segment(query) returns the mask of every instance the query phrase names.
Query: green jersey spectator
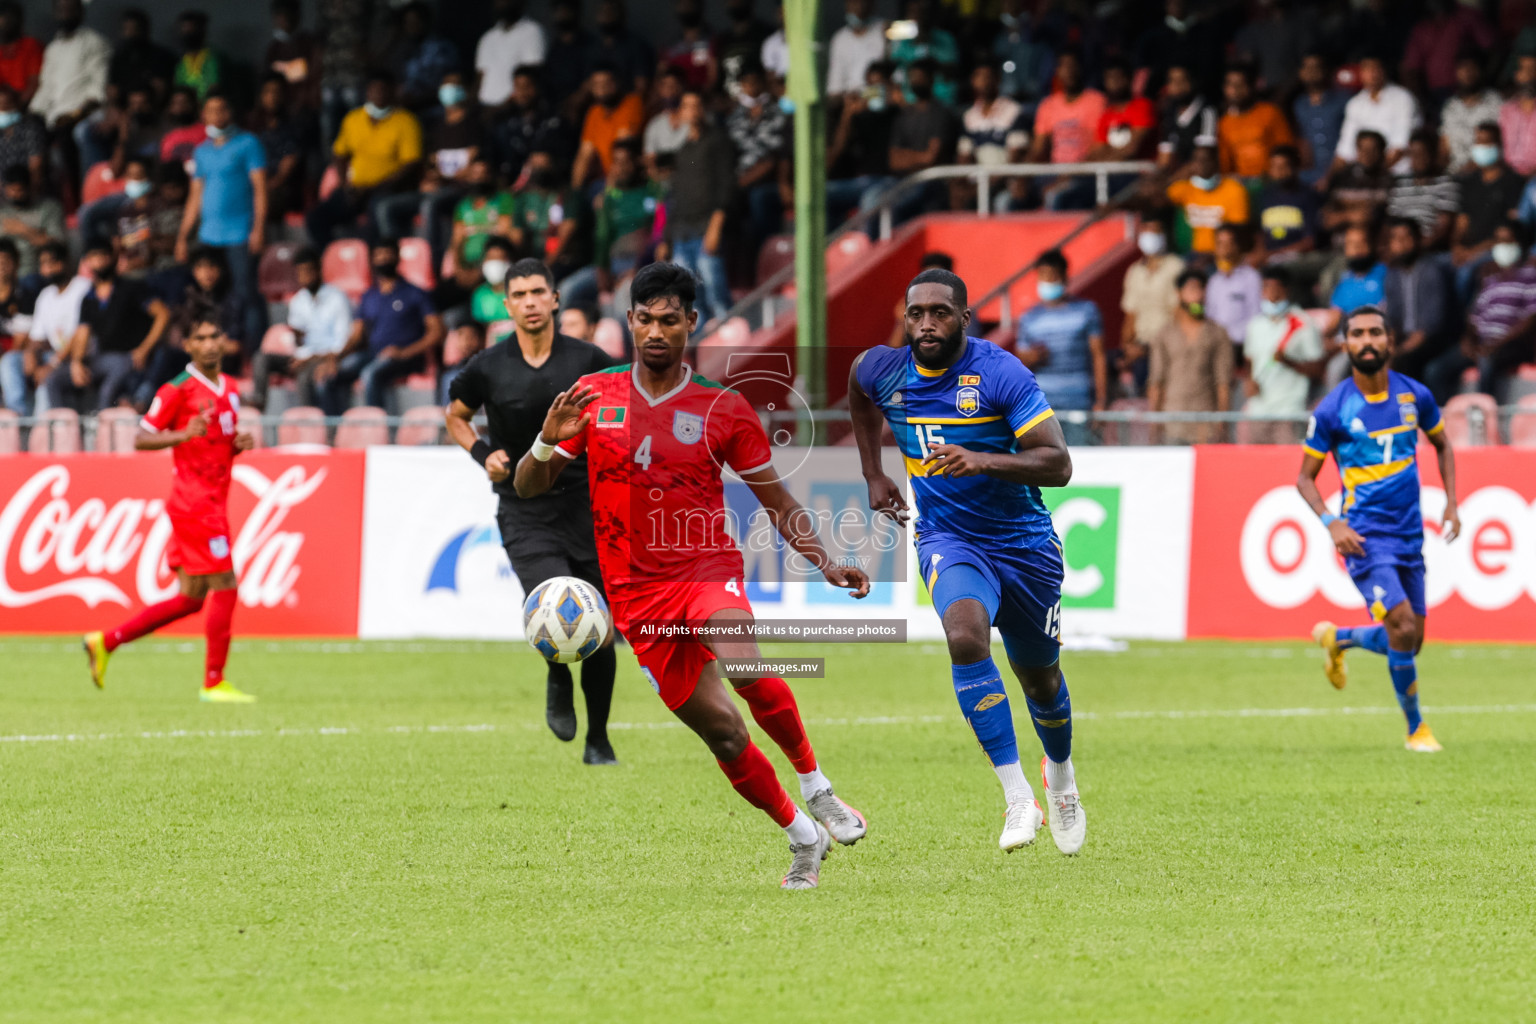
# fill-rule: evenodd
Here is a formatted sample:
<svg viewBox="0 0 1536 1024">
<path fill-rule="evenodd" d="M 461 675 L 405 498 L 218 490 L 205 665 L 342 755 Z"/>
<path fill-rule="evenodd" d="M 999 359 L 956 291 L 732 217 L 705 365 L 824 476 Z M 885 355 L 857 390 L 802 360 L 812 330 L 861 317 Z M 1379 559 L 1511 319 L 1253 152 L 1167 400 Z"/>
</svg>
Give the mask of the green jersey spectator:
<svg viewBox="0 0 1536 1024">
<path fill-rule="evenodd" d="M 173 85 L 194 89 L 200 102 L 207 99 L 209 93 L 220 87 L 222 80 L 222 63 L 220 58 L 206 43 L 208 16 L 200 11 L 187 11 L 178 20 L 178 33 L 183 52 L 175 67 Z"/>
<path fill-rule="evenodd" d="M 477 156 L 468 165 L 465 172 L 465 183 L 469 192 L 455 208 L 450 246 L 453 252 L 461 253 L 466 260 L 477 264 L 483 257 L 487 238 L 493 235 L 507 235 L 511 233 L 514 201 L 510 194 L 497 190 L 492 176 L 490 160 Z"/>
<path fill-rule="evenodd" d="M 475 321 L 482 324 L 489 324 L 510 319 L 505 307 L 503 290 L 508 272 L 516 256 L 516 248 L 505 236 L 493 235 L 485 238 L 483 242 L 484 256 L 481 266 L 483 281 L 473 292 L 470 300 L 471 314 Z M 493 344 L 503 339 L 503 335 L 488 340 Z"/>
</svg>

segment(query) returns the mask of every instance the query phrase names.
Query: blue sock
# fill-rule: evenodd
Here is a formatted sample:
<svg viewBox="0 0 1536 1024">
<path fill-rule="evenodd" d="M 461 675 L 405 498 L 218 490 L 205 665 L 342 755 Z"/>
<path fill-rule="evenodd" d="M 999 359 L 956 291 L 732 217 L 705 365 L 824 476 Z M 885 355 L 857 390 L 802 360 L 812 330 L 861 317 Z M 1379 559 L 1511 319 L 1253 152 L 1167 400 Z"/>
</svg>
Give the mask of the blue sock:
<svg viewBox="0 0 1536 1024">
<path fill-rule="evenodd" d="M 952 665 L 953 684 L 961 709 L 993 767 L 1020 762 L 1010 707 L 1000 673 L 992 659 L 967 665 Z"/>
<path fill-rule="evenodd" d="M 1036 731 L 1046 755 L 1052 761 L 1059 763 L 1065 762 L 1070 756 L 1072 735 L 1071 708 L 1070 696 L 1064 674 L 1059 674 L 1060 686 L 1055 700 L 1049 705 L 1038 704 L 1026 697 L 1026 702 Z"/>
<path fill-rule="evenodd" d="M 1415 732 L 1422 721 L 1419 709 L 1416 676 L 1415 657 L 1413 653 L 1391 650 L 1387 651 L 1387 662 L 1392 683 L 1399 703 L 1406 717 L 1409 734 Z"/>
<path fill-rule="evenodd" d="M 1336 639 L 1342 649 L 1358 647 L 1383 655 L 1388 654 L 1387 630 L 1383 624 L 1377 624 L 1372 626 L 1352 627 L 1341 627 L 1336 630 Z"/>
</svg>

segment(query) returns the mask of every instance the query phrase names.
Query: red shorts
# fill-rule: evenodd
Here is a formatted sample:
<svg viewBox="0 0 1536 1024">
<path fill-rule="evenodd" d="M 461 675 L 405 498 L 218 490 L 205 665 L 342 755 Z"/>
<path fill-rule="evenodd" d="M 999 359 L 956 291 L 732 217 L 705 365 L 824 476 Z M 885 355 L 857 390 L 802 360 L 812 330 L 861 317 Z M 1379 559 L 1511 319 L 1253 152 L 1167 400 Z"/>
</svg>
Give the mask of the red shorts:
<svg viewBox="0 0 1536 1024">
<path fill-rule="evenodd" d="M 735 581 L 636 583 L 609 587 L 608 595 L 616 629 L 629 641 L 649 682 L 670 710 L 675 710 L 691 697 L 705 665 L 716 657 L 699 639 L 647 638 L 647 628 L 663 624 L 675 626 L 699 626 L 719 610 L 736 609 L 751 613 L 751 604 L 741 591 L 742 582 Z"/>
<path fill-rule="evenodd" d="M 192 577 L 234 572 L 227 515 L 221 513 L 213 516 L 186 517 L 171 515 L 172 537 L 166 552 L 167 563 L 171 569 L 180 569 Z"/>
</svg>

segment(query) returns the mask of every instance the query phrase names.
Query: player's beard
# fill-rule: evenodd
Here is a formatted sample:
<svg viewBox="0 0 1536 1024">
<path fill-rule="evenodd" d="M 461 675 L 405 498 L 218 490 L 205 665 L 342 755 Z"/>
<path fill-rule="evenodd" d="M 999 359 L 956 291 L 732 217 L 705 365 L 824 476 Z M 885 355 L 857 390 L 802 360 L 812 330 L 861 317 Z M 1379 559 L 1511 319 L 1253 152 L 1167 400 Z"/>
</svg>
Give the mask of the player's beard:
<svg viewBox="0 0 1536 1024">
<path fill-rule="evenodd" d="M 919 364 L 928 369 L 938 369 L 946 366 L 951 362 L 965 340 L 964 328 L 958 328 L 951 333 L 940 337 L 941 344 L 936 354 L 925 356 L 919 347 L 918 340 L 909 331 L 906 335 L 906 341 L 913 354 L 914 358 Z"/>
<path fill-rule="evenodd" d="M 1358 354 L 1353 351 L 1347 351 L 1348 358 L 1353 368 L 1366 375 L 1372 375 L 1378 372 L 1387 364 L 1388 358 L 1386 354 L 1373 349 Z"/>
</svg>

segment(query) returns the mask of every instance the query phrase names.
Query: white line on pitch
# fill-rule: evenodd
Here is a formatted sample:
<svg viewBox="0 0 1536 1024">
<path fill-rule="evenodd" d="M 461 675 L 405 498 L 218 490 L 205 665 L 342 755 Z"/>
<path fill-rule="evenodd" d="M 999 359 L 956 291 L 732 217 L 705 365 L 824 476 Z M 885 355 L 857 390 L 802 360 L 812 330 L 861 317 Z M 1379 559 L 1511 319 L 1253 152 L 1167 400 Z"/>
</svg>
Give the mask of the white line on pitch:
<svg viewBox="0 0 1536 1024">
<path fill-rule="evenodd" d="M 339 726 L 304 728 L 221 730 L 174 730 L 127 733 L 65 733 L 0 735 L 0 743 L 62 743 L 130 739 L 243 738 L 265 736 L 330 736 L 374 734 L 456 734 L 543 730 L 543 723 L 526 722 L 500 725 L 485 723 L 457 725 L 393 726 L 375 730 Z M 1400 714 L 1399 709 L 1383 705 L 1363 707 L 1311 708 L 1261 708 L 1122 711 L 1105 713 L 1077 712 L 1074 717 L 1084 721 L 1320 717 Z M 809 724 L 819 726 L 865 726 L 933 724 L 951 722 L 954 716 L 927 715 L 808 719 Z M 1536 713 L 1536 704 L 1424 706 L 1425 714 L 1444 715 L 1515 714 Z M 679 729 L 683 724 L 675 721 L 609 722 L 609 729 L 628 730 Z"/>
</svg>

